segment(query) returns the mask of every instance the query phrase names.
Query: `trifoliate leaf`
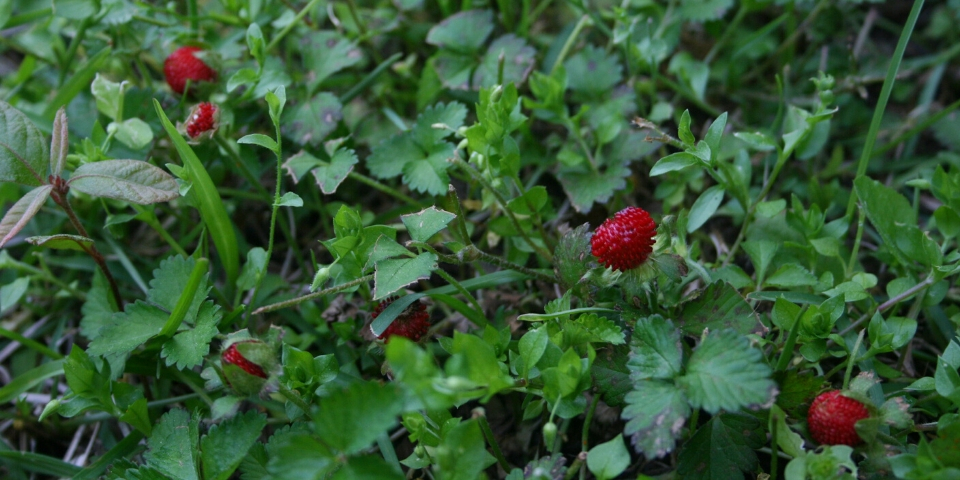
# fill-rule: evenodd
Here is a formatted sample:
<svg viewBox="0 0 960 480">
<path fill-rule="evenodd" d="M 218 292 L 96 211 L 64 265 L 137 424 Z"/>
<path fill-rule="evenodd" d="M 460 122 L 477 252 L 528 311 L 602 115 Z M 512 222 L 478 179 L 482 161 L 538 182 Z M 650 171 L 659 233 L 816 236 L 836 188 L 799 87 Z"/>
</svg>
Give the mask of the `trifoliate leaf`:
<svg viewBox="0 0 960 480">
<path fill-rule="evenodd" d="M 236 416 L 210 428 L 209 432 L 200 441 L 204 479 L 227 480 L 246 456 L 248 451 L 256 442 L 266 424 L 266 417 L 260 413 L 250 411 L 245 414 Z"/>
<path fill-rule="evenodd" d="M 299 144 L 317 147 L 321 145 L 324 139 L 335 129 L 342 118 L 342 106 L 338 98 L 330 93 L 323 92 L 306 101 L 287 110 L 281 123 L 284 136 L 289 137 Z"/>
<path fill-rule="evenodd" d="M 765 363 L 761 352 L 751 346 L 745 337 L 731 330 L 724 330 L 717 332 L 712 332 L 692 354 L 686 368 L 686 374 L 677 379 L 677 384 L 689 398 L 691 407 L 701 408 L 712 414 L 722 410 L 735 410 L 745 407 L 755 408 L 772 401 L 777 393 L 776 385 L 771 379 L 771 368 Z"/>
</svg>

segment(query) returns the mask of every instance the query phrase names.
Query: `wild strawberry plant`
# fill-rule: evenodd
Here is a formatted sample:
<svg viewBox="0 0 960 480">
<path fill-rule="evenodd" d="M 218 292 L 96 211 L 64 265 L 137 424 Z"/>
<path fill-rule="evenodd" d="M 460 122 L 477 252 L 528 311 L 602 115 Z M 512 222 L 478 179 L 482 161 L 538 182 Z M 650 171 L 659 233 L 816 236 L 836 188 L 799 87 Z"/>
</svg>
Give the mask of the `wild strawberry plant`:
<svg viewBox="0 0 960 480">
<path fill-rule="evenodd" d="M 0 91 L 0 314 L 0 474 L 5 478 L 297 479 L 312 478 L 702 479 L 953 478 L 960 476 L 960 339 L 955 274 L 960 271 L 960 127 L 955 72 L 957 6 L 950 2 L 737 2 L 353 0 L 132 2 L 125 0 L 0 1 L 4 59 Z"/>
</svg>

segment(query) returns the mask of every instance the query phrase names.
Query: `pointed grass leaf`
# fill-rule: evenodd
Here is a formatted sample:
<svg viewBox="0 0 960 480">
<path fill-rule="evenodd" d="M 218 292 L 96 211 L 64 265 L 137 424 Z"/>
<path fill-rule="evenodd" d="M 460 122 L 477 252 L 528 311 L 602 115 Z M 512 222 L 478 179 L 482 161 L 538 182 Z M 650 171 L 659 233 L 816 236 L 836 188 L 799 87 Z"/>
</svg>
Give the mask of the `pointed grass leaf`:
<svg viewBox="0 0 960 480">
<path fill-rule="evenodd" d="M 53 188 L 51 185 L 45 185 L 33 189 L 18 200 L 6 213 L 0 223 L 0 247 L 2 247 L 24 228 L 29 221 L 40 209 L 44 204 L 49 196 Z"/>
<path fill-rule="evenodd" d="M 655 380 L 641 380 L 634 383 L 634 389 L 625 396 L 626 405 L 623 410 L 621 416 L 627 423 L 624 428 L 624 433 L 630 437 L 635 450 L 650 458 L 660 458 L 674 450 L 677 440 L 683 432 L 683 427 L 691 411 L 683 392 L 671 383 Z"/>
<path fill-rule="evenodd" d="M 12 182 L 30 186 L 38 186 L 44 184 L 47 174 L 49 157 L 48 146 L 41 131 L 21 112 L 6 102 L 0 101 L 0 182 Z"/>
<path fill-rule="evenodd" d="M 179 197 L 179 186 L 171 175 L 163 170 L 146 162 L 138 160 L 106 160 L 101 162 L 86 163 L 77 168 L 67 183 L 73 189 L 94 196 L 115 199 L 143 205 L 173 200 Z"/>
<path fill-rule="evenodd" d="M 208 230 L 209 236 L 214 242 L 227 277 L 227 296 L 230 296 L 239 274 L 239 251 L 233 225 L 227 213 L 220 195 L 205 168 L 196 155 L 164 113 L 158 101 L 154 98 L 154 106 L 164 128 L 182 159 L 192 184 L 189 194 L 199 209 L 201 218 Z"/>
<path fill-rule="evenodd" d="M 28 237 L 25 242 L 38 246 L 54 249 L 59 249 L 80 251 L 87 252 L 92 247 L 94 242 L 92 239 L 78 235 L 60 234 L 56 235 Z"/>
<path fill-rule="evenodd" d="M 401 219 L 413 241 L 422 242 L 426 242 L 436 234 L 446 228 L 448 224 L 457 217 L 454 214 L 432 206 L 417 213 L 413 214 L 402 215 Z"/>
<path fill-rule="evenodd" d="M 702 408 L 707 412 L 713 414 L 721 410 L 735 410 L 745 407 L 758 407 L 770 402 L 775 398 L 777 391 L 776 383 L 771 379 L 771 369 L 763 360 L 762 354 L 758 349 L 751 347 L 747 338 L 732 330 L 712 331 L 694 351 L 689 360 L 685 374 L 677 379 L 677 384 L 685 393 L 693 408 Z"/>
<path fill-rule="evenodd" d="M 267 423 L 266 416 L 261 413 L 251 411 L 244 414 L 236 416 L 211 427 L 207 434 L 200 440 L 201 459 L 203 468 L 203 479 L 208 480 L 225 480 L 230 477 L 246 456 L 251 447 L 255 444 Z"/>
<path fill-rule="evenodd" d="M 52 129 L 50 164 L 50 170 L 52 175 L 57 176 L 61 175 L 63 170 L 69 148 L 69 134 L 65 107 L 61 107 L 57 112 L 54 121 Z"/>
</svg>

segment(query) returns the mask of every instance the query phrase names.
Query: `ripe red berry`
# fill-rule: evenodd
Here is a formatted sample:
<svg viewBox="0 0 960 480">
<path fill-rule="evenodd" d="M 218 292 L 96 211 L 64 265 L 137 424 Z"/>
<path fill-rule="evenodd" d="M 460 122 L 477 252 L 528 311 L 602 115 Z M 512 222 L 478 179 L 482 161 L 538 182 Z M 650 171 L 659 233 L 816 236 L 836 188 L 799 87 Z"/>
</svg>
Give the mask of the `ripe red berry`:
<svg viewBox="0 0 960 480">
<path fill-rule="evenodd" d="M 376 338 L 381 339 L 386 338 L 388 342 L 390 337 L 395 335 L 405 337 L 415 342 L 419 341 L 428 331 L 430 326 L 429 315 L 426 311 L 426 306 L 418 300 L 411 305 L 399 315 L 395 319 L 385 331 Z M 396 300 L 396 297 L 390 297 L 378 304 L 372 314 L 372 318 L 376 319 L 392 302 Z"/>
<path fill-rule="evenodd" d="M 208 102 L 203 102 L 195 107 L 189 116 L 185 125 L 186 132 L 191 139 L 196 139 L 206 132 L 210 132 L 210 136 L 216 130 L 218 122 L 218 106 Z"/>
<path fill-rule="evenodd" d="M 174 92 L 180 94 L 184 92 L 188 79 L 193 84 L 206 81 L 211 82 L 217 80 L 217 72 L 211 68 L 202 60 L 193 55 L 202 49 L 198 47 L 184 46 L 175 51 L 164 61 L 164 71 L 167 83 Z"/>
<path fill-rule="evenodd" d="M 808 424 L 811 435 L 818 443 L 826 445 L 843 445 L 854 446 L 862 442 L 854 427 L 857 421 L 870 416 L 866 406 L 857 400 L 842 395 L 840 390 L 836 390 L 823 393 L 816 398 L 811 405 L 808 414 Z"/>
<path fill-rule="evenodd" d="M 634 269 L 642 264 L 652 252 L 655 241 L 656 224 L 646 211 L 638 207 L 629 207 L 620 211 L 612 218 L 606 220 L 594 233 L 591 239 L 592 254 L 596 257 L 603 266 L 622 271 Z"/>
<path fill-rule="evenodd" d="M 232 344 L 222 353 L 221 360 L 223 364 L 232 364 L 242 369 L 248 374 L 262 378 L 268 378 L 262 367 L 248 360 L 238 351 L 237 346 L 240 343 L 250 343 L 248 342 L 238 342 L 233 344 Z"/>
</svg>

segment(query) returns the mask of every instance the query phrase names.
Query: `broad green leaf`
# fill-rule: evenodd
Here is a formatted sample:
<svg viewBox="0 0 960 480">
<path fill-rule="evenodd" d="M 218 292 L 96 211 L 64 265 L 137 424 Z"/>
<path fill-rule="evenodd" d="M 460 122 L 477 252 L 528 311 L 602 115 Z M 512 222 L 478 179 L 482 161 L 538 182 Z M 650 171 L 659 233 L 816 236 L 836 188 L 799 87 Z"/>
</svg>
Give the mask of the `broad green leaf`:
<svg viewBox="0 0 960 480">
<path fill-rule="evenodd" d="M 952 238 L 960 235 L 960 215 L 956 210 L 949 206 L 945 205 L 941 205 L 934 213 L 937 225 L 937 227 L 943 235 Z"/>
<path fill-rule="evenodd" d="M 269 457 L 266 467 L 267 472 L 274 478 L 317 480 L 323 478 L 331 472 L 337 464 L 335 454 L 325 445 L 317 441 L 316 437 L 301 431 L 297 431 L 286 434 L 275 434 L 267 446 Z"/>
<path fill-rule="evenodd" d="M 154 139 L 153 132 L 149 125 L 139 118 L 130 118 L 118 123 L 111 123 L 107 128 L 108 133 L 115 133 L 115 138 L 122 143 L 132 149 L 137 150 L 142 149 L 151 143 Z"/>
<path fill-rule="evenodd" d="M 48 149 L 48 144 L 45 140 L 41 131 L 24 115 L 18 110 L 6 102 L 0 101 L 0 182 L 12 182 L 30 186 L 38 186 L 43 184 L 47 176 L 48 167 L 50 156 Z"/>
<path fill-rule="evenodd" d="M 22 299 L 28 288 L 30 283 L 30 277 L 20 277 L 9 283 L 0 287 L 0 310 L 8 310 L 15 305 Z"/>
<path fill-rule="evenodd" d="M 676 442 L 683 431 L 683 427 L 691 412 L 688 402 L 683 393 L 671 383 L 655 380 L 641 380 L 634 383 L 634 388 L 625 398 L 627 405 L 620 416 L 628 422 L 624 428 L 624 434 L 629 435 L 636 451 L 643 454 L 648 458 L 660 458 L 674 450 Z"/>
<path fill-rule="evenodd" d="M 537 185 L 525 192 L 521 195 L 511 200 L 507 203 L 507 208 L 517 214 L 522 215 L 532 215 L 540 211 L 549 202 L 549 196 L 545 187 Z"/>
<path fill-rule="evenodd" d="M 488 10 L 468 10 L 450 16 L 430 29 L 426 38 L 427 43 L 444 49 L 466 54 L 477 53 L 494 28 L 493 12 Z"/>
<path fill-rule="evenodd" d="M 111 318 L 116 309 L 106 280 L 101 271 L 97 270 L 93 273 L 92 286 L 87 292 L 87 299 L 81 308 L 82 318 L 80 324 L 80 333 L 89 340 L 93 340 L 99 336 L 101 328 L 112 323 Z"/>
<path fill-rule="evenodd" d="M 720 152 L 720 143 L 722 139 L 722 135 L 726 126 L 727 120 L 727 112 L 724 112 L 712 123 L 704 137 L 704 141 L 710 148 L 712 152 Z"/>
<path fill-rule="evenodd" d="M 149 282 L 150 288 L 147 295 L 148 300 L 166 310 L 171 312 L 175 310 L 189 284 L 189 279 L 198 261 L 192 257 L 184 257 L 177 255 L 172 255 L 161 261 L 159 267 L 152 272 L 154 278 Z M 201 304 L 206 297 L 210 289 L 208 280 L 205 275 L 194 292 L 188 311 L 184 318 L 187 323 L 192 323 L 196 317 Z"/>
<path fill-rule="evenodd" d="M 817 285 L 818 281 L 816 277 L 802 266 L 795 264 L 785 264 L 765 280 L 765 285 L 786 288 Z"/>
<path fill-rule="evenodd" d="M 604 49 L 588 44 L 585 48 L 565 61 L 564 66 L 567 76 L 567 85 L 571 90 L 598 97 L 608 94 L 622 80 L 622 64 L 616 53 L 609 53 Z"/>
<path fill-rule="evenodd" d="M 661 175 L 666 173 L 683 169 L 692 165 L 696 165 L 701 163 L 700 159 L 690 153 L 684 152 L 678 152 L 662 158 L 651 168 L 649 175 L 652 177 Z"/>
<path fill-rule="evenodd" d="M 771 369 L 764 361 L 762 354 L 758 349 L 751 347 L 748 340 L 740 334 L 731 330 L 712 331 L 707 337 L 694 351 L 689 360 L 685 374 L 677 379 L 677 384 L 690 400 L 690 405 L 695 408 L 702 408 L 707 412 L 712 414 L 722 410 L 732 411 L 745 407 L 758 407 L 772 401 L 776 392 L 776 384 L 770 379 Z"/>
<path fill-rule="evenodd" d="M 281 207 L 303 207 L 303 201 L 300 196 L 293 192 L 287 192 L 278 200 L 280 201 L 276 204 Z"/>
<path fill-rule="evenodd" d="M 413 258 L 393 259 L 384 260 L 377 263 L 374 275 L 374 285 L 373 300 L 381 300 L 389 296 L 398 290 L 418 280 L 429 278 L 433 270 L 437 268 L 437 256 L 429 252 L 424 252 Z"/>
<path fill-rule="evenodd" d="M 446 228 L 449 223 L 457 217 L 454 214 L 432 206 L 417 213 L 413 214 L 402 215 L 401 219 L 413 241 L 422 242 L 426 242 L 436 234 Z"/>
<path fill-rule="evenodd" d="M 127 306 L 125 311 L 116 313 L 111 318 L 109 323 L 100 329 L 100 335 L 90 343 L 88 351 L 91 355 L 105 356 L 115 354 L 127 354 L 160 333 L 169 316 L 166 312 L 139 300 L 133 304 Z"/>
<path fill-rule="evenodd" d="M 146 435 L 150 435 L 153 427 L 148 410 L 146 398 L 140 398 L 127 408 L 119 418 L 122 421 L 126 422 Z"/>
<path fill-rule="evenodd" d="M 97 73 L 91 85 L 91 91 L 96 101 L 97 110 L 112 120 L 115 120 L 121 116 L 120 108 L 123 92 L 123 87 L 122 83 L 114 82 Z"/>
<path fill-rule="evenodd" d="M 247 29 L 246 34 L 246 42 L 251 55 L 260 65 L 264 65 L 264 38 L 261 30 L 258 24 L 252 22 Z"/>
<path fill-rule="evenodd" d="M 766 438 L 760 434 L 759 423 L 755 418 L 747 415 L 724 414 L 713 417 L 695 433 L 680 454 L 677 473 L 685 479 L 704 480 L 735 479 L 743 479 L 743 473 L 752 472 L 757 468 L 758 459 L 755 450 L 762 447 L 766 442 Z"/>
<path fill-rule="evenodd" d="M 743 141 L 751 148 L 758 151 L 771 151 L 775 149 L 777 145 L 775 141 L 766 134 L 759 132 L 735 132 L 734 136 Z"/>
<path fill-rule="evenodd" d="M 687 227 L 687 232 L 691 233 L 697 230 L 707 221 L 712 217 L 719 207 L 723 199 L 725 191 L 722 185 L 715 185 L 704 191 L 693 204 L 689 213 Z"/>
<path fill-rule="evenodd" d="M 303 36 L 300 42 L 304 65 L 308 82 L 309 91 L 313 92 L 326 79 L 332 75 L 344 69 L 357 64 L 363 59 L 363 53 L 356 42 L 348 40 L 335 31 L 322 30 Z"/>
<path fill-rule="evenodd" d="M 630 455 L 625 446 L 622 434 L 607 442 L 597 445 L 589 450 L 587 457 L 587 465 L 591 472 L 600 480 L 615 478 L 629 466 L 631 460 Z"/>
<path fill-rule="evenodd" d="M 318 185 L 323 193 L 327 195 L 333 194 L 346 177 L 353 171 L 354 167 L 359 161 L 354 150 L 338 149 L 333 155 L 329 165 L 322 165 L 310 171 L 314 176 Z"/>
<path fill-rule="evenodd" d="M 450 376 L 460 376 L 479 386 L 487 386 L 486 397 L 490 397 L 497 392 L 513 385 L 512 379 L 502 371 L 494 347 L 475 335 L 455 332 L 449 351 L 456 356 L 457 360 L 449 360 L 446 365 L 446 373 Z"/>
<path fill-rule="evenodd" d="M 280 120 L 286 103 L 286 97 L 285 82 L 283 82 L 272 90 L 265 93 L 264 98 L 268 105 L 269 115 L 275 126 L 280 124 Z"/>
<path fill-rule="evenodd" d="M 428 107 L 418 115 L 415 124 L 411 130 L 414 140 L 423 147 L 436 144 L 456 132 L 463 124 L 467 114 L 467 108 L 459 102 L 452 102 L 445 104 L 441 102 Z"/>
<path fill-rule="evenodd" d="M 198 421 L 184 410 L 176 409 L 168 412 L 161 417 L 148 441 L 148 450 L 144 455 L 147 466 L 154 468 L 170 478 L 182 480 L 199 480 L 198 467 L 199 440 Z"/>
<path fill-rule="evenodd" d="M 59 235 L 29 237 L 25 239 L 26 242 L 35 245 L 53 249 L 59 249 L 81 251 L 87 252 L 92 247 L 94 242 L 92 239 L 78 235 L 58 234 Z"/>
<path fill-rule="evenodd" d="M 160 357 L 164 358 L 167 366 L 175 365 L 178 370 L 189 369 L 201 364 L 209 352 L 210 341 L 219 333 L 217 325 L 222 316 L 219 311 L 219 306 L 209 301 L 203 303 L 197 315 L 194 327 L 188 330 L 179 332 L 163 344 Z"/>
<path fill-rule="evenodd" d="M 330 93 L 324 92 L 316 95 L 312 98 L 288 109 L 281 124 L 281 128 L 285 138 L 289 137 L 298 144 L 319 147 L 329 134 L 335 129 L 342 118 L 342 106 L 337 97 Z"/>
<path fill-rule="evenodd" d="M 437 388 L 443 381 L 443 375 L 434 358 L 430 353 L 422 349 L 409 339 L 401 336 L 394 336 L 386 346 L 386 357 L 398 383 L 403 385 L 411 399 L 416 398 L 423 405 L 419 407 L 429 410 L 445 410 L 457 402 L 457 394 L 445 388 Z M 412 404 L 407 404 L 408 409 L 413 408 Z"/>
<path fill-rule="evenodd" d="M 681 372 L 682 353 L 679 332 L 670 320 L 665 319 L 658 314 L 638 320 L 630 341 L 631 351 L 627 366 L 631 372 L 631 378 L 635 381 L 645 379 L 671 379 Z"/>
<path fill-rule="evenodd" d="M 790 429 L 786 421 L 786 414 L 776 405 L 772 405 L 771 410 L 768 428 L 772 433 L 775 423 L 776 427 L 776 441 L 781 451 L 793 457 L 798 457 L 804 454 L 803 446 L 804 442 L 803 438 L 798 434 Z"/>
<path fill-rule="evenodd" d="M 546 350 L 549 339 L 549 335 L 546 328 L 532 329 L 522 336 L 518 343 L 518 351 L 525 367 L 524 376 L 533 369 L 533 368 L 541 358 Z"/>
<path fill-rule="evenodd" d="M 356 479 L 373 480 L 404 480 L 406 477 L 399 471 L 389 464 L 379 455 L 371 455 L 351 457 L 343 467 L 334 474 L 331 480 L 352 480 Z"/>
<path fill-rule="evenodd" d="M 267 423 L 266 416 L 258 412 L 250 411 L 245 414 L 236 416 L 211 427 L 209 431 L 200 441 L 204 480 L 226 480 L 239 465 L 246 455 L 248 450 L 254 445 Z"/>
<path fill-rule="evenodd" d="M 488 467 L 497 461 L 487 450 L 483 435 L 476 419 L 471 419 L 460 423 L 446 432 L 437 451 L 434 472 L 438 480 L 474 480 L 481 477 L 481 473 Z"/>
<path fill-rule="evenodd" d="M 137 160 L 106 160 L 101 162 L 86 163 L 77 168 L 67 183 L 73 189 L 94 196 L 126 201 L 143 205 L 172 200 L 179 197 L 179 188 L 174 178 L 167 172 L 146 162 Z"/>
<path fill-rule="evenodd" d="M 0 222 L 0 247 L 2 247 L 24 228 L 29 221 L 40 209 L 45 203 L 51 192 L 53 187 L 49 185 L 45 185 L 33 189 L 27 193 L 11 206 Z M 0 115 L 2 115 L 2 105 L 0 105 Z M 2 162 L 2 153 L 0 153 L 0 162 Z M 2 133 L 0 133 L 0 141 L 2 141 Z M 0 165 L 0 170 L 2 170 L 2 165 Z"/>
<path fill-rule="evenodd" d="M 615 162 L 602 168 L 598 171 L 589 170 L 584 166 L 562 169 L 558 175 L 562 185 L 576 211 L 586 213 L 591 209 L 594 203 L 605 203 L 618 191 L 626 188 L 626 179 L 630 174 L 629 161 L 622 162 Z"/>
<path fill-rule="evenodd" d="M 855 191 L 862 203 L 867 216 L 881 237 L 884 243 L 892 252 L 896 256 L 904 262 L 903 254 L 898 247 L 896 223 L 913 226 L 917 225 L 916 214 L 907 199 L 894 190 L 876 181 L 866 177 L 861 177 L 854 180 Z"/>
<path fill-rule="evenodd" d="M 732 329 L 744 335 L 761 331 L 763 327 L 753 309 L 736 290 L 730 284 L 721 281 L 713 283 L 703 290 L 697 298 L 684 304 L 682 311 L 679 318 L 683 332 L 689 335 L 700 336 L 705 328 L 712 331 L 722 329 Z"/>
<path fill-rule="evenodd" d="M 55 15 L 61 17 L 73 20 L 83 20 L 94 16 L 100 11 L 101 5 L 99 0 L 53 0 L 53 10 Z"/>
<path fill-rule="evenodd" d="M 394 384 L 381 384 L 377 382 L 356 381 L 341 391 L 332 392 L 319 400 L 319 411 L 315 416 L 317 434 L 331 447 L 346 455 L 358 452 L 372 444 L 381 433 L 386 432 L 397 424 L 399 415 L 404 407 L 404 401 L 400 389 Z"/>
<path fill-rule="evenodd" d="M 555 263 L 558 275 L 564 286 L 570 288 L 577 285 L 590 268 L 589 264 L 591 256 L 590 232 L 588 224 L 583 224 L 561 236 L 554 252 Z"/>
<path fill-rule="evenodd" d="M 257 145 L 277 153 L 279 146 L 273 138 L 263 134 L 248 134 L 236 141 L 239 144 L 248 144 Z"/>
<path fill-rule="evenodd" d="M 620 327 L 612 320 L 594 313 L 589 313 L 578 316 L 575 320 L 566 320 L 562 322 L 562 328 L 565 340 L 569 346 L 581 345 L 585 343 L 608 343 L 616 345 L 625 343 L 624 334 Z"/>
<path fill-rule="evenodd" d="M 960 406 L 960 373 L 957 372 L 960 367 L 960 346 L 955 340 L 950 342 L 942 355 L 938 357 L 936 370 L 934 376 L 936 392 L 946 398 L 951 400 L 956 406 Z"/>
<path fill-rule="evenodd" d="M 751 259 L 757 273 L 758 278 L 764 277 L 769 266 L 774 257 L 779 250 L 780 244 L 771 240 L 750 240 L 743 242 L 743 248 Z"/>
</svg>

